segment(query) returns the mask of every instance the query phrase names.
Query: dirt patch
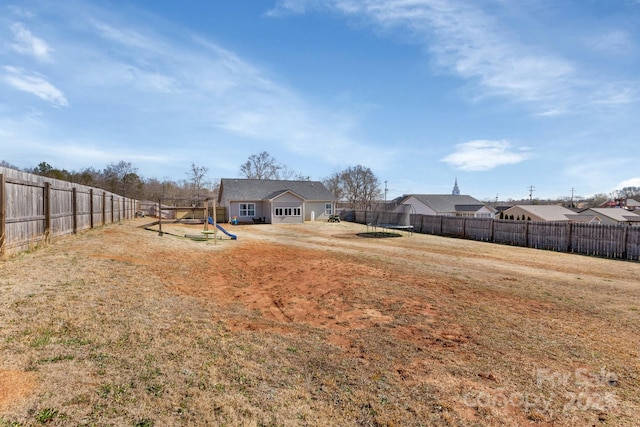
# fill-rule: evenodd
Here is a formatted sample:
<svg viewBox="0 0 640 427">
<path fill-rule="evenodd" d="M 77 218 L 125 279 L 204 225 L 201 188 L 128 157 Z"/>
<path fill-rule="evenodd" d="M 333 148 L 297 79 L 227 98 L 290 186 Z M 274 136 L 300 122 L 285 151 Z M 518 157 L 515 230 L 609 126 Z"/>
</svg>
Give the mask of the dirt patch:
<svg viewBox="0 0 640 427">
<path fill-rule="evenodd" d="M 364 276 L 373 279 L 384 276 L 384 272 L 370 266 L 363 265 L 328 254 L 270 243 L 257 243 L 249 242 L 241 246 L 231 248 L 208 265 L 208 272 L 202 277 L 193 269 L 188 281 L 171 286 L 175 291 L 207 300 L 227 308 L 234 304 L 241 304 L 255 315 L 250 321 L 244 316 L 239 319 L 233 319 L 230 326 L 234 329 L 265 329 L 274 328 L 280 331 L 286 330 L 286 325 L 291 325 L 294 330 L 304 325 L 331 330 L 347 330 L 367 328 L 376 323 L 385 323 L 393 321 L 393 316 L 381 314 L 380 307 L 371 307 L 369 302 L 357 296 L 361 285 L 355 278 Z"/>
<path fill-rule="evenodd" d="M 18 404 L 27 397 L 35 393 L 37 385 L 36 375 L 31 372 L 27 372 L 12 370 L 0 370 L 0 413 L 10 411 L 12 407 Z"/>
</svg>

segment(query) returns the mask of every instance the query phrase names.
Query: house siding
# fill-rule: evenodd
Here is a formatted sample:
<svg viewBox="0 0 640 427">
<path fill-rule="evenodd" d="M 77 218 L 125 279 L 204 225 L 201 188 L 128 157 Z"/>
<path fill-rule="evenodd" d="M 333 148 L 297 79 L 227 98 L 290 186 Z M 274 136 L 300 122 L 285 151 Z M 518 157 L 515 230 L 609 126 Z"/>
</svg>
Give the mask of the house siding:
<svg viewBox="0 0 640 427">
<path fill-rule="evenodd" d="M 304 201 L 298 197 L 290 193 L 286 193 L 272 200 L 271 205 L 271 221 L 273 224 L 302 223 L 304 220 Z M 287 209 L 285 208 L 300 209 L 300 215 L 276 215 L 276 210 L 277 208 Z"/>
<path fill-rule="evenodd" d="M 517 207 L 513 207 L 504 212 L 505 216 L 505 219 L 511 219 L 511 216 L 513 216 L 513 220 L 521 220 L 544 221 L 544 219 L 529 212 L 528 212 L 521 208 Z"/>
<path fill-rule="evenodd" d="M 304 219 L 306 221 L 311 221 L 312 217 L 312 212 L 313 214 L 314 220 L 328 220 L 329 216 L 325 212 L 325 204 L 332 202 L 327 202 L 321 201 L 311 202 L 307 201 L 305 208 Z M 335 205 L 332 203 L 334 213 L 335 211 Z"/>
<path fill-rule="evenodd" d="M 474 217 L 481 218 L 495 218 L 495 216 L 494 212 L 489 209 L 485 206 L 484 206 L 474 214 Z"/>
<path fill-rule="evenodd" d="M 406 200 L 403 204 L 412 204 L 416 214 L 429 215 L 438 215 L 438 213 L 434 210 L 427 206 L 423 203 L 414 197 L 410 197 L 410 198 Z"/>
<path fill-rule="evenodd" d="M 238 221 L 242 223 L 252 223 L 254 216 L 240 216 L 240 204 L 251 203 L 255 204 L 255 217 L 267 217 L 268 212 L 268 208 L 264 202 L 260 201 L 243 201 L 239 202 L 234 201 L 230 202 L 228 207 L 229 211 L 229 219 L 230 221 L 233 217 L 237 217 Z"/>
</svg>

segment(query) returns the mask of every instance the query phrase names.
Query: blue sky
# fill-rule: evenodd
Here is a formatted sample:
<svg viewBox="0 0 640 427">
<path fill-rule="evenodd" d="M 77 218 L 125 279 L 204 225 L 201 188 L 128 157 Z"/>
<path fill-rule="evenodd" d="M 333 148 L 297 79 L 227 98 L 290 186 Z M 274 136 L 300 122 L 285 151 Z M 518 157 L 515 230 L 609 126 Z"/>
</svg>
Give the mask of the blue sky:
<svg viewBox="0 0 640 427">
<path fill-rule="evenodd" d="M 462 192 L 483 200 L 528 198 L 530 185 L 536 198 L 586 196 L 640 184 L 640 0 L 236 0 L 60 1 L 0 0 L 0 159 L 20 167 L 33 167 L 43 161 L 62 169 L 103 168 L 111 163 L 130 161 L 144 178 L 184 180 L 192 164 L 207 167 L 209 180 L 239 176 L 240 165 L 251 155 L 266 151 L 289 168 L 317 181 L 349 166 L 365 165 L 387 184 L 389 198 L 411 193 L 450 193 L 456 177 Z"/>
</svg>

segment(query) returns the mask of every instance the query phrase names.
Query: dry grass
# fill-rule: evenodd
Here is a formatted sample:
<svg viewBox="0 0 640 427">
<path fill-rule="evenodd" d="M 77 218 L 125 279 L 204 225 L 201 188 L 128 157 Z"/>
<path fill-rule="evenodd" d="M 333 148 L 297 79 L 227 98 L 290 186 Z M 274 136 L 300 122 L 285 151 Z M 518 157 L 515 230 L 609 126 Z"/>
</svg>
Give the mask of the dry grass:
<svg viewBox="0 0 640 427">
<path fill-rule="evenodd" d="M 43 248 L 0 262 L 0 352 L 0 425 L 156 425 L 400 426 L 425 425 L 636 425 L 640 415 L 638 391 L 639 367 L 640 265 L 630 263 L 421 235 L 388 239 L 362 238 L 363 226 L 347 223 L 280 226 L 261 225 L 232 227 L 240 239 L 198 242 L 175 236 L 198 233 L 202 226 L 164 226 L 165 236 L 138 228 L 143 219 L 58 240 Z"/>
</svg>

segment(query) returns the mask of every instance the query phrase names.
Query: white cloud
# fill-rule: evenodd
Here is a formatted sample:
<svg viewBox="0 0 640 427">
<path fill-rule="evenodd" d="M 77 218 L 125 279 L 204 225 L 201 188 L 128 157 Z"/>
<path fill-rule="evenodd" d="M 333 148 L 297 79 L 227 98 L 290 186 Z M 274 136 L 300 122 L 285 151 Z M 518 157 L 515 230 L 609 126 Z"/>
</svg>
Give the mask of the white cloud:
<svg viewBox="0 0 640 427">
<path fill-rule="evenodd" d="M 477 140 L 455 145 L 455 151 L 442 159 L 442 161 L 451 165 L 456 168 L 468 171 L 487 171 L 503 165 L 516 164 L 522 162 L 531 157 L 529 152 L 521 150 L 514 150 L 509 142 L 504 140 L 495 141 L 489 140 Z"/>
<path fill-rule="evenodd" d="M 144 35 L 140 32 L 135 30 L 116 27 L 96 20 L 92 20 L 91 24 L 97 29 L 100 36 L 105 39 L 110 41 L 115 42 L 133 49 L 144 51 L 150 51 L 157 52 L 161 50 L 158 42 Z"/>
<path fill-rule="evenodd" d="M 0 80 L 17 89 L 34 95 L 57 106 L 69 106 L 68 101 L 62 92 L 40 75 L 34 74 L 29 75 L 24 70 L 9 66 L 5 66 L 3 70 L 7 71 L 4 75 L 0 75 Z"/>
<path fill-rule="evenodd" d="M 628 187 L 640 187 L 640 177 L 635 177 L 637 178 L 631 178 L 621 182 L 616 186 L 616 189 L 620 189 Z"/>
<path fill-rule="evenodd" d="M 280 0 L 270 15 L 279 16 L 287 13 L 305 13 L 312 9 L 318 10 L 329 9 L 351 17 L 362 18 L 377 28 L 404 36 L 411 34 L 413 42 L 422 46 L 432 53 L 436 64 L 444 70 L 456 74 L 476 87 L 479 97 L 498 96 L 532 105 L 541 116 L 555 116 L 585 109 L 589 105 L 610 105 L 622 102 L 627 103 L 637 101 L 639 97 L 637 92 L 630 97 L 617 98 L 613 104 L 608 93 L 603 94 L 603 99 L 597 98 L 599 86 L 607 85 L 613 88 L 613 92 L 625 92 L 629 82 L 604 81 L 586 75 L 581 65 L 558 54 L 554 48 L 528 44 L 519 38 L 519 29 L 501 21 L 499 14 L 489 15 L 473 1 L 454 0 L 336 0 Z M 614 46 L 620 49 L 627 48 L 628 36 L 619 31 L 603 36 L 599 42 L 602 47 Z"/>
<path fill-rule="evenodd" d="M 15 42 L 11 44 L 11 47 L 20 54 L 32 56 L 41 61 L 50 61 L 51 59 L 50 52 L 51 54 L 51 49 L 45 41 L 35 36 L 20 22 L 16 22 L 11 25 L 10 28 L 14 36 Z"/>
</svg>

